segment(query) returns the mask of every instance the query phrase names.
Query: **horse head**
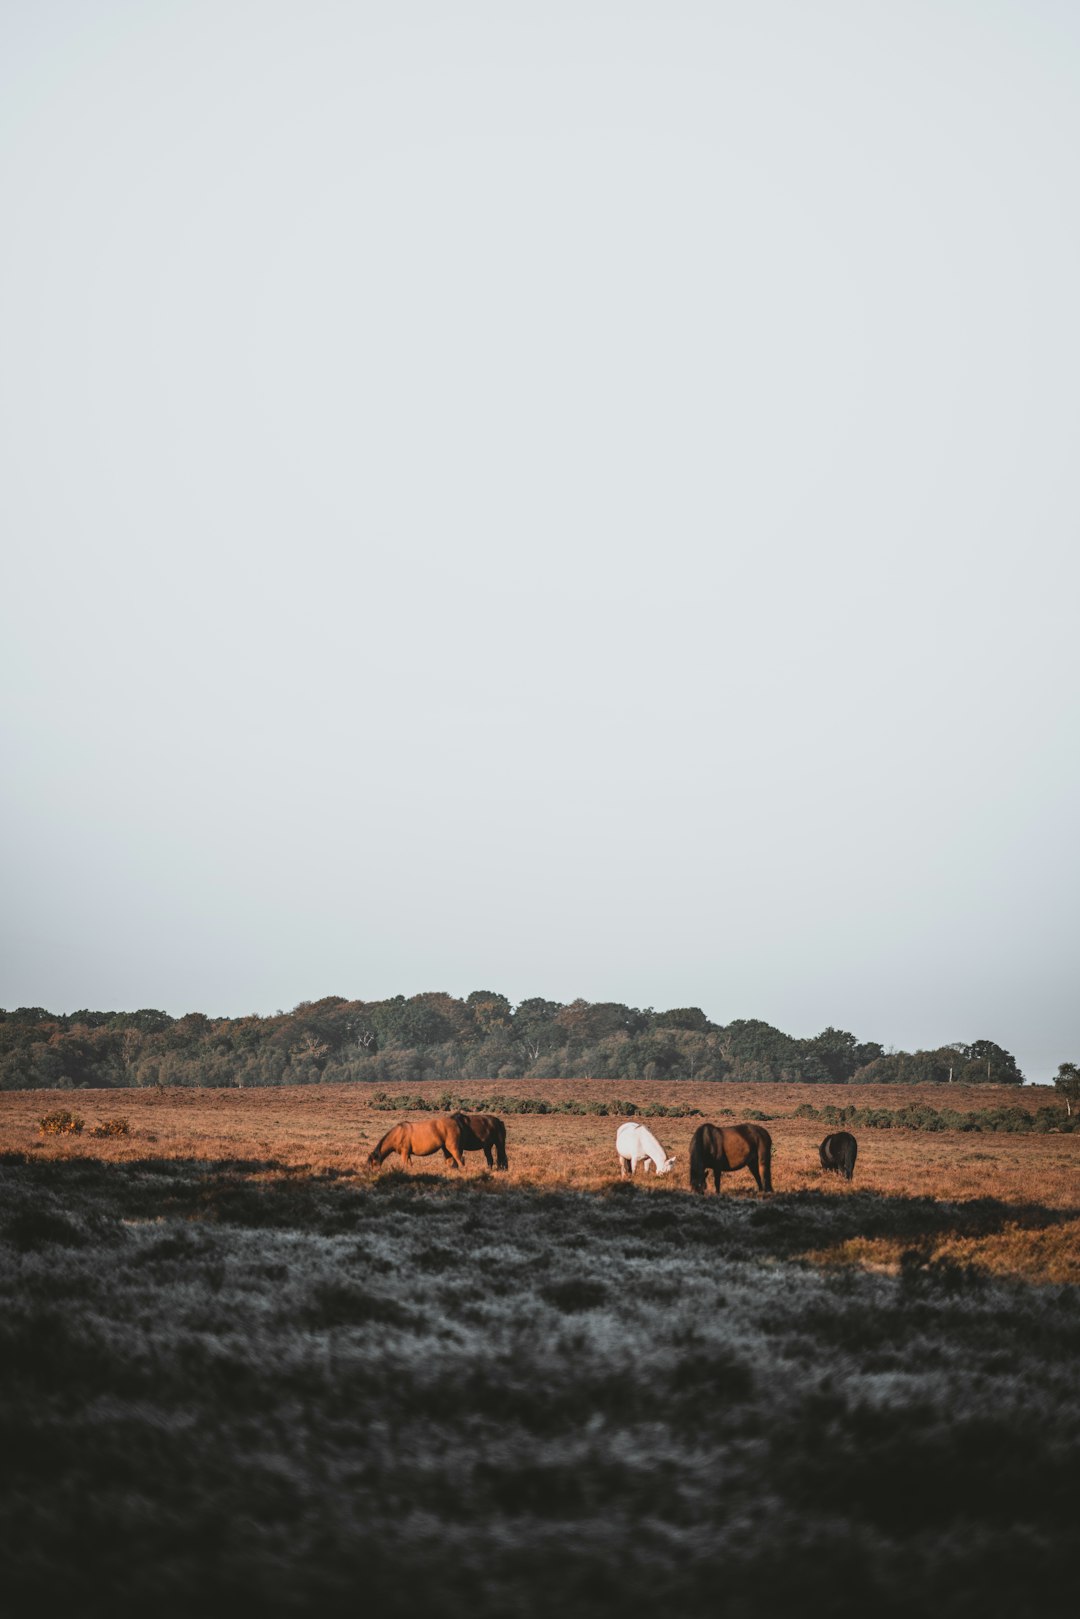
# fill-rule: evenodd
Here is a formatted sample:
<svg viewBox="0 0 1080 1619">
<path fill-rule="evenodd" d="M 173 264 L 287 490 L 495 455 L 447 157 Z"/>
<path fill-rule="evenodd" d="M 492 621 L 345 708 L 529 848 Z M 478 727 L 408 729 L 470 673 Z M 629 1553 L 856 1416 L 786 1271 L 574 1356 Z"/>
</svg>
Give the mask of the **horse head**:
<svg viewBox="0 0 1080 1619">
<path fill-rule="evenodd" d="M 675 1155 L 673 1154 L 666 1157 L 662 1165 L 656 1165 L 657 1173 L 662 1174 L 670 1172 L 675 1164 Z"/>
</svg>

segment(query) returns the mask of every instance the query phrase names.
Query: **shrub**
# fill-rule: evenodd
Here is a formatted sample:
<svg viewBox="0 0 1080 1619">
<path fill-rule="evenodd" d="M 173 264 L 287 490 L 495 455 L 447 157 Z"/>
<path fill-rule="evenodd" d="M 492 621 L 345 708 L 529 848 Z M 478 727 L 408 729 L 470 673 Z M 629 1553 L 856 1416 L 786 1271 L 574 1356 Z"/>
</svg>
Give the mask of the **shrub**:
<svg viewBox="0 0 1080 1619">
<path fill-rule="evenodd" d="M 99 1138 L 128 1136 L 130 1132 L 129 1122 L 125 1116 L 102 1121 L 95 1125 L 89 1133 L 93 1136 Z"/>
<path fill-rule="evenodd" d="M 85 1120 L 68 1110 L 58 1109 L 42 1117 L 38 1122 L 42 1135 L 78 1134 L 82 1132 Z"/>
</svg>

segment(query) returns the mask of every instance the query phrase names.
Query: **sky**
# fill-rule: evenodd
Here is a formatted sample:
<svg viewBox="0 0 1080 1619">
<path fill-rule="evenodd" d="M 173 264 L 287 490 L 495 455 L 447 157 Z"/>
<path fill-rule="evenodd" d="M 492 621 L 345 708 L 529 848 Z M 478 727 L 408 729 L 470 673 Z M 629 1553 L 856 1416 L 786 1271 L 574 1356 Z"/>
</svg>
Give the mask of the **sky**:
<svg viewBox="0 0 1080 1619">
<path fill-rule="evenodd" d="M 1063 0 L 440 3 L 354 0 L 0 0 L 0 529 L 4 546 L 0 1004 L 264 1014 L 330 993 L 365 999 L 435 990 L 702 1007 L 717 1021 L 759 1016 L 798 1036 L 834 1025 L 901 1050 L 993 1038 L 1037 1081 L 1080 1057 L 1080 675 L 1077 658 L 1080 400 L 1080 10 Z"/>
</svg>

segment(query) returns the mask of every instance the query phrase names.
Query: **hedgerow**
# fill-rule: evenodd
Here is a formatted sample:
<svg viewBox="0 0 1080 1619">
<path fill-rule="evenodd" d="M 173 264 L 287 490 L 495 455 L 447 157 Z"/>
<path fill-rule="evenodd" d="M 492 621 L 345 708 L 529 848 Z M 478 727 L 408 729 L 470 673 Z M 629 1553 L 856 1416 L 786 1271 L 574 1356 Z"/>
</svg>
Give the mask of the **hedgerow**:
<svg viewBox="0 0 1080 1619">
<path fill-rule="evenodd" d="M 463 1097 L 446 1092 L 434 1098 L 413 1093 L 391 1094 L 381 1090 L 374 1093 L 370 1105 L 376 1111 L 395 1111 L 441 1113 L 460 1111 L 516 1115 L 529 1114 L 539 1115 L 558 1114 L 627 1117 L 680 1117 L 703 1116 L 698 1108 L 650 1102 L 643 1107 L 631 1100 L 576 1100 L 550 1101 L 541 1097 L 523 1097 L 496 1095 L 476 1098 Z"/>
<path fill-rule="evenodd" d="M 1080 1121 L 1055 1107 L 1045 1106 L 1031 1112 L 1017 1106 L 969 1111 L 935 1108 L 915 1102 L 897 1109 L 828 1105 L 818 1108 L 808 1102 L 795 1108 L 794 1118 L 818 1119 L 827 1124 L 859 1126 L 874 1129 L 898 1129 L 933 1132 L 952 1131 L 983 1133 L 1071 1133 Z"/>
</svg>

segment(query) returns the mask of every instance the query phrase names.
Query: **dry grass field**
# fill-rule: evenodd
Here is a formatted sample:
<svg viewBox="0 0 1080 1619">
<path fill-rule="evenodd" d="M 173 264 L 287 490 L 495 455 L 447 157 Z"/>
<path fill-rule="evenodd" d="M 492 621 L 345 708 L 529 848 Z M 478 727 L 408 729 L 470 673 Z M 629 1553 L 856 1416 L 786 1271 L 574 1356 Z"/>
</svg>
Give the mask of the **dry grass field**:
<svg viewBox="0 0 1080 1619">
<path fill-rule="evenodd" d="M 1045 1106 L 1046 1092 L 857 1093 L 854 1088 L 526 1082 L 468 1086 L 468 1093 L 681 1104 L 721 1123 L 763 1112 L 775 1143 L 774 1196 L 759 1198 L 747 1174 L 729 1177 L 721 1198 L 688 1193 L 687 1150 L 696 1115 L 648 1120 L 678 1161 L 672 1176 L 619 1182 L 612 1116 L 507 1115 L 510 1172 L 492 1175 L 475 1153 L 464 1175 L 432 1159 L 370 1173 L 363 1162 L 375 1139 L 407 1114 L 377 1110 L 367 1086 L 231 1091 L 8 1093 L 0 1096 L 0 1525 L 6 1611 L 19 1615 L 61 1603 L 79 1614 L 218 1612 L 255 1602 L 265 1613 L 507 1615 L 601 1616 L 646 1601 L 683 1616 L 922 1611 L 952 1619 L 1075 1613 L 1080 1580 L 1070 1545 L 1080 1450 L 1080 1176 L 1080 1136 L 864 1130 L 851 1186 L 817 1168 L 822 1122 L 791 1117 L 798 1105 Z M 78 1110 L 82 1134 L 42 1136 L 38 1120 L 59 1106 Z M 94 1137 L 92 1128 L 122 1115 L 129 1134 Z"/>
<path fill-rule="evenodd" d="M 725 1123 L 763 1114 L 774 1143 L 773 1180 L 775 1193 L 821 1192 L 833 1197 L 872 1192 L 895 1198 L 932 1198 L 973 1207 L 935 1235 L 931 1254 L 1038 1281 L 1080 1282 L 1080 1135 L 1031 1135 L 860 1129 L 857 1174 L 851 1186 L 819 1169 L 817 1146 L 831 1125 L 792 1116 L 800 1104 L 894 1108 L 913 1103 L 968 1112 L 1004 1106 L 1045 1107 L 1053 1094 L 1028 1087 L 878 1087 L 555 1081 L 525 1080 L 463 1086 L 469 1096 L 492 1095 L 613 1102 L 622 1099 L 697 1110 L 701 1115 L 646 1119 L 678 1161 L 662 1187 L 688 1187 L 688 1146 L 702 1117 Z M 30 1152 L 43 1159 L 92 1158 L 119 1164 L 149 1157 L 245 1161 L 260 1179 L 301 1174 L 365 1177 L 364 1158 L 378 1137 L 409 1113 L 376 1110 L 373 1086 L 352 1085 L 240 1090 L 83 1091 L 74 1094 L 22 1092 L 0 1093 L 0 1152 Z M 511 1184 L 599 1191 L 618 1173 L 613 1143 L 619 1117 L 556 1114 L 507 1116 Z M 905 1244 L 903 1231 L 894 1237 L 858 1238 L 813 1253 L 816 1260 L 896 1269 Z M 76 1110 L 86 1121 L 82 1135 L 42 1138 L 37 1121 L 57 1104 Z M 130 1135 L 101 1140 L 89 1134 L 95 1124 L 120 1115 L 128 1120 Z M 980 1222 L 978 1204 L 987 1199 L 1016 1208 L 999 1219 Z M 453 1167 L 433 1158 L 414 1161 L 411 1173 L 454 1175 Z M 746 1172 L 728 1179 L 724 1196 L 756 1195 Z M 434 1101 L 446 1087 L 433 1083 L 410 1090 Z M 469 1174 L 484 1172 L 482 1154 L 467 1158 Z M 1039 1211 L 1055 1211 L 1050 1224 Z"/>
</svg>

